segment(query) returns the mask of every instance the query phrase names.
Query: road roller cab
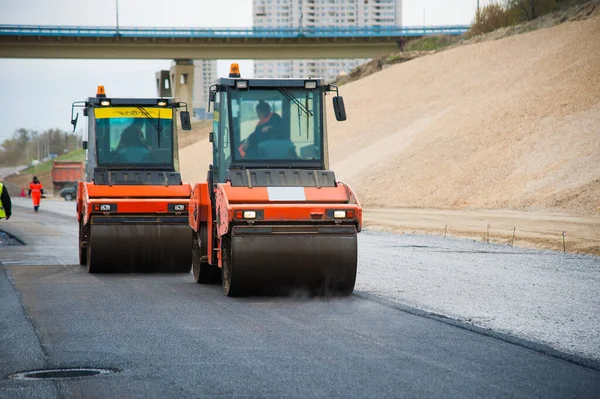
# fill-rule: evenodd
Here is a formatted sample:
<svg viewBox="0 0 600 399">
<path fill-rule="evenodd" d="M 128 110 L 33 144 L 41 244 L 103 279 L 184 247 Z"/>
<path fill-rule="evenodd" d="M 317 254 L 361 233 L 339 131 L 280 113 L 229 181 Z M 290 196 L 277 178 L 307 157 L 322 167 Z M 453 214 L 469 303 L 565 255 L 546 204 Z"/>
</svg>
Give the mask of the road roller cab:
<svg viewBox="0 0 600 399">
<path fill-rule="evenodd" d="M 78 183 L 77 204 L 77 216 L 79 224 L 79 252 L 80 264 L 87 265 L 89 273 L 102 272 L 189 272 L 191 263 L 191 230 L 188 223 L 188 204 L 191 191 L 190 184 L 181 182 L 178 158 L 176 113 L 180 113 L 182 129 L 187 130 L 191 128 L 186 104 L 174 102 L 170 99 L 135 99 L 106 97 L 103 86 L 99 86 L 97 95 L 72 105 L 72 124 L 76 127 L 78 116 L 77 109 L 83 109 L 83 113 L 88 119 L 87 125 L 85 180 Z M 179 111 L 184 106 L 186 111 Z"/>
<path fill-rule="evenodd" d="M 334 91 L 333 103 L 336 119 L 341 122 L 346 119 L 343 101 L 337 94 L 337 87 L 325 84 L 321 79 L 243 79 L 234 63 L 229 77 L 220 79 L 210 89 L 209 101 L 214 110 L 213 130 L 209 137 L 213 147 L 213 159 L 207 174 L 207 182 L 195 184 L 190 201 L 190 226 L 194 229 L 192 267 L 197 283 L 208 283 L 221 278 L 225 294 L 230 296 L 295 289 L 307 289 L 312 292 L 348 295 L 353 292 L 357 268 L 357 233 L 361 230 L 362 209 L 356 195 L 348 185 L 337 181 L 328 164 L 325 96 Z"/>
</svg>

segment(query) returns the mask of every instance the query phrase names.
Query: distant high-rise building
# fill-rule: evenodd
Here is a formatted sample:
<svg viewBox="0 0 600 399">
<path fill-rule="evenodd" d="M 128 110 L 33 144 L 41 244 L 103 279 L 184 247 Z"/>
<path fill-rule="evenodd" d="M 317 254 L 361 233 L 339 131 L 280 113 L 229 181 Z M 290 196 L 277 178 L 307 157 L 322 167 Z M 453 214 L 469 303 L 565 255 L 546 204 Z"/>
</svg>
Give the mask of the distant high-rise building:
<svg viewBox="0 0 600 399">
<path fill-rule="evenodd" d="M 217 77 L 217 60 L 194 60 L 194 71 L 193 94 L 192 107 L 193 111 L 192 115 L 194 119 L 205 119 L 209 117 L 207 113 L 208 99 L 208 95 L 210 86 L 216 83 Z"/>
<path fill-rule="evenodd" d="M 291 28 L 318 27 L 369 27 L 402 25 L 402 0 L 253 0 L 253 27 L 287 27 Z M 329 81 L 333 80 L 341 73 L 348 73 L 357 66 L 368 61 L 364 59 L 346 60 L 288 60 L 254 61 L 254 75 L 258 78 L 285 78 L 308 77 L 322 77 Z"/>
</svg>

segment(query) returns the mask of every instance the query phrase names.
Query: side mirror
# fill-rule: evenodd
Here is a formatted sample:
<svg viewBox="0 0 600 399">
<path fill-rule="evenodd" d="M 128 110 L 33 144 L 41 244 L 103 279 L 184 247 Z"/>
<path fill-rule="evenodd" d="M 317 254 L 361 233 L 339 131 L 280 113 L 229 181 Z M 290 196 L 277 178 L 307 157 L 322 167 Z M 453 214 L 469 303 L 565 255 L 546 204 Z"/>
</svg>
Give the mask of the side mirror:
<svg viewBox="0 0 600 399">
<path fill-rule="evenodd" d="M 180 114 L 180 118 L 182 129 L 183 130 L 191 130 L 191 123 L 190 118 L 189 111 L 181 111 Z"/>
<path fill-rule="evenodd" d="M 75 118 L 72 118 L 71 123 L 73 126 L 73 132 L 75 132 L 76 127 L 78 119 L 78 117 L 79 113 L 76 113 L 75 116 Z"/>
<path fill-rule="evenodd" d="M 335 116 L 337 121 L 345 121 L 346 119 L 346 114 L 343 99 L 341 96 L 337 96 L 333 97 L 333 104 Z"/>
<path fill-rule="evenodd" d="M 87 141 L 83 141 L 82 143 L 82 147 L 85 151 L 86 149 L 87 151 L 88 143 Z"/>
</svg>

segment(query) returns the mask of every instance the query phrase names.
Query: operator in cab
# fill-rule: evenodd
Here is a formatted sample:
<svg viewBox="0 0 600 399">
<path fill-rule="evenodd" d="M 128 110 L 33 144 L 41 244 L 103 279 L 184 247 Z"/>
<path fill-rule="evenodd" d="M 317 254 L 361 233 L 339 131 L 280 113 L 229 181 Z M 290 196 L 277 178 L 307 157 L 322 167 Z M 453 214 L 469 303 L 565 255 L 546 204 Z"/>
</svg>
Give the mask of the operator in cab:
<svg viewBox="0 0 600 399">
<path fill-rule="evenodd" d="M 144 119 L 140 118 L 134 118 L 132 123 L 122 133 L 120 142 L 116 150 L 126 147 L 135 146 L 140 146 L 145 148 L 149 151 L 151 151 L 151 147 L 146 143 L 142 129 L 144 121 Z"/>
<path fill-rule="evenodd" d="M 260 101 L 256 106 L 256 110 L 258 121 L 255 130 L 249 135 L 247 139 L 242 142 L 238 149 L 239 154 L 245 159 L 250 153 L 249 157 L 256 158 L 259 152 L 259 144 L 266 140 L 285 140 L 289 138 L 285 136 L 285 130 L 283 120 L 280 115 L 272 111 L 270 105 L 264 101 Z"/>
<path fill-rule="evenodd" d="M 152 150 L 145 140 L 141 129 L 145 120 L 141 118 L 134 118 L 132 123 L 122 133 L 116 151 L 117 160 L 121 162 L 141 162 L 148 158 Z"/>
</svg>

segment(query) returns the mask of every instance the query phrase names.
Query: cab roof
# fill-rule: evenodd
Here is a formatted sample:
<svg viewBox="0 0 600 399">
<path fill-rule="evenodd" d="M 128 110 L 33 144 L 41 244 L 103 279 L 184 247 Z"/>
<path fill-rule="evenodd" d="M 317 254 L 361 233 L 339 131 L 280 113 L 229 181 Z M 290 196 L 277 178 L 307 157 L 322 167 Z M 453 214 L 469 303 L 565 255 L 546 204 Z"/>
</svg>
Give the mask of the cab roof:
<svg viewBox="0 0 600 399">
<path fill-rule="evenodd" d="M 304 88 L 306 81 L 313 81 L 317 83 L 317 88 L 326 86 L 323 78 L 301 79 L 262 79 L 254 78 L 250 79 L 238 78 L 232 78 L 227 77 L 217 79 L 217 85 L 235 87 L 235 82 L 240 80 L 248 82 L 248 88 L 253 88 L 263 87 L 268 88 L 272 87 L 275 88 L 279 87 L 294 88 Z"/>
<path fill-rule="evenodd" d="M 171 98 L 122 98 L 100 97 L 89 97 L 87 101 L 88 106 L 101 106 L 101 101 L 110 101 L 110 106 L 141 106 L 170 107 L 175 107 L 179 104 Z M 160 101 L 167 104 L 159 106 L 158 103 Z"/>
</svg>

